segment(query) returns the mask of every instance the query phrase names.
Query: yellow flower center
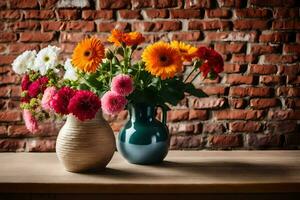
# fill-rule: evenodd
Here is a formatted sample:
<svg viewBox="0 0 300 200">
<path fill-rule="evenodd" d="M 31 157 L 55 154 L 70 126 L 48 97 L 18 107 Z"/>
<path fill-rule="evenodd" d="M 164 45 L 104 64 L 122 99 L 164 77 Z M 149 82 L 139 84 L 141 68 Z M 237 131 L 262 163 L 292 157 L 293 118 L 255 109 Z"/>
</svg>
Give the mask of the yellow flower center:
<svg viewBox="0 0 300 200">
<path fill-rule="evenodd" d="M 51 59 L 47 56 L 45 56 L 44 59 L 45 62 L 49 61 Z"/>
<path fill-rule="evenodd" d="M 89 57 L 91 54 L 91 52 L 89 51 L 85 51 L 84 54 L 85 57 Z"/>
</svg>

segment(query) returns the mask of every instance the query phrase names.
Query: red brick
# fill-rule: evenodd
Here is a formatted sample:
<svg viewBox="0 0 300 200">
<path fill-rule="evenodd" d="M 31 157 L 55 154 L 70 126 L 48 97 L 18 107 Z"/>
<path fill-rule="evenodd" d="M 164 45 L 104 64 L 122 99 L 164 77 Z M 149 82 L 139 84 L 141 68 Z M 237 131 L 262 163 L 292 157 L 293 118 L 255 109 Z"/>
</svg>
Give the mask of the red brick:
<svg viewBox="0 0 300 200">
<path fill-rule="evenodd" d="M 244 99 L 240 98 L 230 98 L 228 101 L 229 104 L 231 108 L 239 109 L 245 107 L 245 103 Z"/>
<path fill-rule="evenodd" d="M 132 27 L 134 31 L 143 31 L 148 32 L 169 31 L 173 31 L 180 30 L 181 28 L 181 22 L 177 21 L 161 21 L 157 22 L 134 22 Z"/>
<path fill-rule="evenodd" d="M 79 11 L 79 10 L 72 9 L 74 10 L 66 9 L 60 9 L 56 11 L 57 15 L 60 20 L 74 20 L 79 19 L 80 14 Z"/>
<path fill-rule="evenodd" d="M 241 135 L 235 135 L 229 134 L 231 135 L 216 135 L 209 137 L 209 146 L 215 148 L 230 148 L 242 146 L 243 143 Z"/>
<path fill-rule="evenodd" d="M 271 88 L 255 87 L 232 87 L 231 86 L 229 95 L 232 96 L 236 96 L 243 97 L 247 96 L 254 97 L 267 97 L 271 95 L 272 93 L 272 92 Z"/>
<path fill-rule="evenodd" d="M 283 78 L 282 76 L 261 76 L 260 78 L 260 82 L 261 84 L 270 85 L 277 85 L 282 84 L 284 79 Z"/>
<path fill-rule="evenodd" d="M 282 145 L 284 141 L 283 141 L 284 139 L 285 138 L 278 134 L 266 134 L 268 135 L 262 134 L 250 134 L 247 139 L 249 148 L 250 147 L 260 148 L 273 147 L 278 147 Z"/>
<path fill-rule="evenodd" d="M 153 18 L 167 18 L 169 15 L 167 10 L 157 9 L 148 9 L 143 11 L 146 13 L 147 17 L 152 19 Z"/>
<path fill-rule="evenodd" d="M 12 54 L 20 54 L 27 50 L 39 50 L 39 46 L 38 44 L 34 44 L 20 43 L 13 43 L 8 46 L 8 51 Z"/>
<path fill-rule="evenodd" d="M 51 10 L 26 10 L 24 11 L 25 17 L 25 19 L 51 19 L 55 18 L 55 12 Z"/>
<path fill-rule="evenodd" d="M 278 100 L 274 98 L 264 98 L 260 99 L 251 99 L 250 102 L 250 106 L 255 109 L 263 109 L 272 107 L 276 107 L 276 106 L 280 105 Z"/>
<path fill-rule="evenodd" d="M 0 55 L 0 65 L 11 64 L 15 58 L 17 56 L 7 55 Z M 4 78 L 10 79 L 9 78 L 11 77 L 4 76 L 6 77 L 1 77 L 2 84 L 4 81 L 3 82 Z"/>
<path fill-rule="evenodd" d="M 264 1 L 258 0 L 250 0 L 250 4 L 256 6 L 260 6 L 277 7 L 281 7 L 279 6 L 286 7 L 293 7 L 296 3 L 298 1 L 294 0 L 262 0 Z"/>
<path fill-rule="evenodd" d="M 201 33 L 199 32 L 182 32 L 182 31 L 178 33 L 174 33 L 172 36 L 172 40 L 185 41 L 196 41 L 200 39 L 201 39 Z"/>
<path fill-rule="evenodd" d="M 108 20 L 113 18 L 113 11 L 109 10 L 96 10 L 98 11 L 92 10 L 83 10 L 82 13 L 82 19 L 87 20 L 104 19 Z"/>
<path fill-rule="evenodd" d="M 169 124 L 168 126 L 170 134 L 174 134 L 183 133 L 189 134 L 194 133 L 195 128 L 194 124 L 190 123 L 171 123 L 173 124 Z"/>
<path fill-rule="evenodd" d="M 60 34 L 60 41 L 63 42 L 78 42 L 85 38 L 86 36 L 86 34 L 79 32 L 75 33 L 71 33 L 63 32 Z"/>
<path fill-rule="evenodd" d="M 66 30 L 73 31 L 90 32 L 95 30 L 95 23 L 90 21 L 73 21 L 71 22 L 67 22 L 66 25 Z"/>
<path fill-rule="evenodd" d="M 132 0 L 132 8 L 135 9 L 144 8 L 151 7 L 153 5 L 153 1 L 137 0 Z"/>
<path fill-rule="evenodd" d="M 189 107 L 199 109 L 203 109 L 222 108 L 225 103 L 225 99 L 223 98 L 205 97 L 207 98 L 189 98 Z"/>
<path fill-rule="evenodd" d="M 55 150 L 56 140 L 54 139 L 35 139 L 27 142 L 27 147 L 29 152 L 54 152 Z"/>
<path fill-rule="evenodd" d="M 72 53 L 76 46 L 76 44 L 74 43 L 61 43 L 60 46 L 63 52 L 68 53 Z"/>
<path fill-rule="evenodd" d="M 16 97 L 20 97 L 21 91 L 21 87 L 19 86 L 3 86 L 1 87 L 0 88 L 0 96 L 3 97 L 8 97 L 12 98 Z"/>
<path fill-rule="evenodd" d="M 299 85 L 300 83 L 300 76 L 292 76 L 294 77 L 288 76 L 288 81 L 287 79 L 288 84 L 295 85 Z"/>
<path fill-rule="evenodd" d="M 257 33 L 253 31 L 251 32 L 207 32 L 205 33 L 207 41 L 238 41 L 253 42 L 256 40 L 257 34 Z"/>
<path fill-rule="evenodd" d="M 166 8 L 177 7 L 178 3 L 177 1 L 171 0 L 154 0 L 154 7 L 157 8 Z"/>
<path fill-rule="evenodd" d="M 272 45 L 272 46 L 265 44 L 267 45 L 256 44 L 252 44 L 251 47 L 251 53 L 256 55 L 269 54 L 273 53 L 277 53 L 281 51 L 281 46 L 277 45 Z"/>
<path fill-rule="evenodd" d="M 7 2 L 5 1 L 0 1 L 0 8 L 3 9 L 7 8 Z"/>
<path fill-rule="evenodd" d="M 126 8 L 130 7 L 130 0 L 98 0 L 100 8 L 103 9 L 117 9 Z"/>
<path fill-rule="evenodd" d="M 261 42 L 267 42 L 278 43 L 287 42 L 291 40 L 292 36 L 290 33 L 278 32 L 272 32 L 268 33 L 264 33 L 260 35 L 259 40 Z"/>
<path fill-rule="evenodd" d="M 227 75 L 226 79 L 226 83 L 230 84 L 231 85 L 239 85 L 244 84 L 251 85 L 254 81 L 254 80 L 253 76 L 249 75 L 244 75 L 234 74 L 230 74 L 228 75 Z"/>
<path fill-rule="evenodd" d="M 9 42 L 16 41 L 17 39 L 17 38 L 16 34 L 15 34 L 11 32 L 0 32 L 0 42 Z"/>
<path fill-rule="evenodd" d="M 285 121 L 284 123 L 278 122 L 270 122 L 266 125 L 267 129 L 270 133 L 281 134 L 291 133 L 292 132 L 297 131 L 297 126 L 298 126 L 296 121 Z"/>
<path fill-rule="evenodd" d="M 261 119 L 263 116 L 263 111 L 259 110 L 243 110 L 238 109 L 234 110 L 225 110 L 215 111 L 214 113 L 214 117 L 218 120 L 255 120 Z"/>
<path fill-rule="evenodd" d="M 276 29 L 285 30 L 299 30 L 300 28 L 300 21 L 298 20 L 290 19 L 292 20 L 274 20 L 272 23 L 272 29 L 278 30 Z"/>
<path fill-rule="evenodd" d="M 247 64 L 250 63 L 255 62 L 257 58 L 258 57 L 252 54 L 233 54 L 231 61 L 233 63 Z"/>
<path fill-rule="evenodd" d="M 22 151 L 26 150 L 25 149 L 25 142 L 24 140 L 14 139 L 0 139 L 0 151 L 19 151 L 17 152 Z"/>
<path fill-rule="evenodd" d="M 189 110 L 170 110 L 172 111 L 168 111 L 168 113 L 166 114 L 168 114 L 167 118 L 169 122 L 183 121 L 188 119 L 189 117 Z"/>
<path fill-rule="evenodd" d="M 230 123 L 229 122 L 229 127 L 230 131 L 235 132 L 257 132 L 261 131 L 262 126 L 260 122 L 248 121 L 247 122 L 243 121 L 238 121 Z"/>
<path fill-rule="evenodd" d="M 290 76 L 295 76 L 300 73 L 300 66 L 297 62 L 297 64 L 289 65 L 283 65 L 279 66 L 279 74 L 282 74 Z"/>
<path fill-rule="evenodd" d="M 202 8 L 210 8 L 212 6 L 211 1 L 212 0 L 200 0 L 196 1 L 192 0 L 186 0 L 185 3 L 185 8 L 189 8 L 187 9 L 191 8 L 195 9 Z"/>
<path fill-rule="evenodd" d="M 42 21 L 41 24 L 42 30 L 45 31 L 60 31 L 65 29 L 66 25 L 66 23 L 61 21 Z"/>
<path fill-rule="evenodd" d="M 11 111 L 0 111 L 0 121 L 3 122 L 11 122 L 20 121 L 21 119 L 21 115 L 20 111 L 15 111 L 9 110 Z"/>
<path fill-rule="evenodd" d="M 139 10 L 120 10 L 119 13 L 121 18 L 126 19 L 142 19 L 142 15 L 141 15 Z"/>
<path fill-rule="evenodd" d="M 224 66 L 224 72 L 227 73 L 237 73 L 242 71 L 243 66 L 238 64 L 225 63 Z"/>
<path fill-rule="evenodd" d="M 55 8 L 57 6 L 57 7 L 61 7 L 61 5 L 58 5 L 56 4 L 60 2 L 61 1 L 55 0 L 39 0 L 39 1 L 41 8 L 48 9 Z M 83 0 L 81 3 L 84 2 Z M 68 7 L 67 5 L 66 7 Z"/>
<path fill-rule="evenodd" d="M 126 30 L 129 25 L 127 22 L 102 22 L 98 24 L 98 31 L 103 32 L 111 32 L 111 30 L 116 29 L 118 29 L 122 31 Z"/>
<path fill-rule="evenodd" d="M 210 18 L 230 18 L 232 14 L 231 13 L 229 9 L 216 8 L 218 9 L 207 10 L 207 16 Z"/>
<path fill-rule="evenodd" d="M 0 136 L 6 136 L 7 134 L 7 130 L 6 126 L 0 126 Z"/>
<path fill-rule="evenodd" d="M 206 86 L 204 87 L 200 87 L 200 89 L 201 89 L 208 95 L 225 95 L 228 88 L 227 87 L 219 86 Z"/>
<path fill-rule="evenodd" d="M 239 30 L 255 30 L 253 29 L 261 30 L 268 29 L 268 22 L 267 20 L 253 19 L 249 20 L 245 19 L 238 19 L 233 22 L 234 26 L 234 29 Z"/>
<path fill-rule="evenodd" d="M 246 44 L 244 43 L 216 43 L 215 46 L 215 50 L 223 54 L 234 53 L 240 53 L 245 52 L 245 50 Z"/>
<path fill-rule="evenodd" d="M 174 150 L 183 149 L 187 149 L 204 147 L 204 143 L 205 145 L 203 138 L 200 136 L 172 136 L 170 140 L 170 149 Z"/>
<path fill-rule="evenodd" d="M 290 110 L 270 110 L 268 114 L 268 119 L 273 120 L 299 120 L 300 118 L 300 110 L 294 110 L 288 109 Z"/>
<path fill-rule="evenodd" d="M 53 40 L 54 38 L 54 33 L 52 32 L 43 33 L 39 32 L 22 32 L 24 33 L 20 33 L 20 37 L 19 41 L 24 42 L 49 42 Z"/>
<path fill-rule="evenodd" d="M 265 55 L 261 57 L 262 61 L 262 62 L 267 63 L 274 64 L 283 63 L 287 64 L 288 63 L 292 63 L 298 61 L 299 57 L 296 55 L 289 55 L 273 54 L 268 54 L 270 55 Z"/>
<path fill-rule="evenodd" d="M 17 19 L 21 18 L 21 14 L 19 10 L 1 10 L 0 13 L 0 18 L 3 19 Z"/>
<path fill-rule="evenodd" d="M 284 87 L 279 87 L 278 89 L 277 87 L 276 94 L 278 96 L 283 96 L 292 97 L 296 97 L 300 96 L 300 88 Z"/>
<path fill-rule="evenodd" d="M 178 19 L 176 18 L 189 19 L 194 18 L 198 18 L 202 15 L 201 14 L 200 10 L 186 9 L 177 9 L 175 10 L 170 10 L 170 12 L 171 18 Z"/>
<path fill-rule="evenodd" d="M 38 1 L 36 0 L 29 0 L 31 1 L 25 0 L 9 0 L 10 8 L 34 8 L 38 7 Z"/>
<path fill-rule="evenodd" d="M 284 44 L 284 45 L 283 49 L 284 53 L 289 54 L 296 54 L 300 55 L 300 44 Z"/>
<path fill-rule="evenodd" d="M 291 108 L 295 109 L 296 108 L 300 108 L 300 99 L 299 98 L 295 99 L 289 98 L 285 100 L 285 106 L 286 104 L 287 108 Z"/>
<path fill-rule="evenodd" d="M 193 110 L 193 109 L 189 111 L 189 116 L 188 120 L 206 120 L 207 118 L 207 111 L 205 110 Z"/>
<path fill-rule="evenodd" d="M 217 30 L 215 29 L 223 30 L 227 30 L 231 29 L 232 25 L 233 24 L 229 21 L 217 20 L 211 20 L 207 21 L 203 20 L 198 20 L 200 21 L 189 21 L 188 28 L 190 30 Z"/>
<path fill-rule="evenodd" d="M 283 7 L 274 9 L 274 18 L 294 18 L 299 16 L 299 9 L 297 8 L 281 8 Z"/>
<path fill-rule="evenodd" d="M 10 28 L 14 30 L 15 31 L 30 30 L 32 30 L 33 31 L 38 29 L 40 25 L 38 22 L 30 21 L 18 21 L 20 22 L 16 22 L 12 24 L 10 24 Z"/>
<path fill-rule="evenodd" d="M 272 16 L 272 14 L 271 10 L 267 9 L 250 8 L 245 8 L 247 9 L 237 9 L 236 12 L 236 16 L 239 18 L 264 18 Z"/>
<path fill-rule="evenodd" d="M 261 75 L 275 74 L 277 71 L 277 67 L 274 65 L 266 65 L 252 64 L 250 67 L 250 73 L 255 74 L 263 74 Z"/>
<path fill-rule="evenodd" d="M 247 2 L 248 1 L 241 0 L 218 0 L 218 3 L 220 7 L 232 7 L 239 8 L 247 6 L 245 5 Z"/>
<path fill-rule="evenodd" d="M 225 132 L 225 128 L 223 124 L 219 123 L 205 123 L 203 126 L 203 133 L 214 134 L 221 134 Z"/>
</svg>

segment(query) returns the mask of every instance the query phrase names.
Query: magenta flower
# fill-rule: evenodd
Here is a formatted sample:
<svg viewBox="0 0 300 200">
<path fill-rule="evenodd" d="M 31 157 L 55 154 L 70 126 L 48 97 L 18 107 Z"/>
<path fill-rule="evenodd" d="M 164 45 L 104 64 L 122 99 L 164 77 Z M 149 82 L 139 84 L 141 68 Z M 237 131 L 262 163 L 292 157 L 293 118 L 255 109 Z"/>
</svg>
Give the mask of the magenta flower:
<svg viewBox="0 0 300 200">
<path fill-rule="evenodd" d="M 133 82 L 132 78 L 128 75 L 121 74 L 116 76 L 112 79 L 111 87 L 111 91 L 115 92 L 121 95 L 126 96 L 133 92 L 134 88 L 133 86 Z"/>
<path fill-rule="evenodd" d="M 88 119 L 93 119 L 98 111 L 101 107 L 101 102 L 98 96 L 92 92 L 88 91 L 81 90 L 76 92 L 76 93 L 70 100 L 68 107 L 69 112 L 76 116 L 79 120 L 84 121 Z"/>
<path fill-rule="evenodd" d="M 51 103 L 52 99 L 56 92 L 56 88 L 52 86 L 53 87 L 48 87 L 44 92 L 41 102 L 41 105 L 44 110 L 49 111 L 53 108 L 51 108 Z"/>
<path fill-rule="evenodd" d="M 109 114 L 116 114 L 123 110 L 124 109 L 127 102 L 126 98 L 124 96 L 112 91 L 107 91 L 103 96 L 101 100 L 102 104 L 102 109 L 104 113 Z"/>
<path fill-rule="evenodd" d="M 29 110 L 25 109 L 24 111 L 23 109 L 23 117 L 25 124 L 26 128 L 31 132 L 33 133 L 37 132 L 39 128 L 38 129 L 38 124 L 36 119 L 35 118 Z"/>
<path fill-rule="evenodd" d="M 27 90 L 28 90 L 29 87 L 31 83 L 29 77 L 28 73 L 27 75 L 26 73 L 22 78 L 21 85 L 22 91 Z"/>
<path fill-rule="evenodd" d="M 30 97 L 34 98 L 36 97 L 41 93 L 43 93 L 46 88 L 47 84 L 49 80 L 47 77 L 42 77 L 38 79 L 31 83 L 28 89 L 28 93 Z"/>
<path fill-rule="evenodd" d="M 69 114 L 68 107 L 70 99 L 75 95 L 75 91 L 72 88 L 68 87 L 63 87 L 55 93 L 55 94 L 52 98 L 51 103 L 50 101 L 50 106 L 56 113 L 63 114 Z"/>
</svg>

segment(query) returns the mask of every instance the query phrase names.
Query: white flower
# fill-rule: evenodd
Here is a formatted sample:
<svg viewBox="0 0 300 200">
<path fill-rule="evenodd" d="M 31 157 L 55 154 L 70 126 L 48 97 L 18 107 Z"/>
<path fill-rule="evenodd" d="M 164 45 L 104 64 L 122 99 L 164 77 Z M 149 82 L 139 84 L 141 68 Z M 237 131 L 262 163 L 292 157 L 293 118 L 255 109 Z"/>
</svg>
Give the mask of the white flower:
<svg viewBox="0 0 300 200">
<path fill-rule="evenodd" d="M 71 62 L 71 59 L 67 59 L 64 65 L 64 69 L 66 70 L 63 78 L 66 79 L 73 80 L 77 80 L 78 78 L 77 74 Z"/>
<path fill-rule="evenodd" d="M 49 69 L 54 69 L 59 63 L 59 59 L 58 61 L 59 54 L 61 51 L 61 49 L 57 47 L 49 45 L 47 46 L 49 47 L 44 48 L 38 52 L 37 57 L 34 64 L 33 70 L 38 71 L 39 71 L 41 75 L 45 75 Z"/>
<path fill-rule="evenodd" d="M 26 72 L 27 70 L 33 66 L 35 57 L 36 55 L 36 51 L 34 50 L 32 51 L 26 51 L 24 52 L 20 55 L 13 61 L 12 66 L 13 70 L 18 74 L 22 74 Z"/>
</svg>

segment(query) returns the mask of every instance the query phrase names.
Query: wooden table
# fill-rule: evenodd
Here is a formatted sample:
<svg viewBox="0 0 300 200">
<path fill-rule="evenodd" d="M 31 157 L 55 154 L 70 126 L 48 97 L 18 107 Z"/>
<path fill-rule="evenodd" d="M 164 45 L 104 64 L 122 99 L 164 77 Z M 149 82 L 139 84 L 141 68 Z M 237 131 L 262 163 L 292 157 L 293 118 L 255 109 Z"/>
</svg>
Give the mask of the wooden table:
<svg viewBox="0 0 300 200">
<path fill-rule="evenodd" d="M 125 199 L 129 198 L 133 200 L 138 199 L 183 199 L 187 200 L 194 199 L 234 199 L 282 199 L 300 199 L 300 151 L 171 151 L 162 165 L 150 166 L 144 166 L 129 164 L 116 153 L 105 171 L 78 174 L 66 172 L 58 161 L 54 153 L 0 153 L 0 200 L 19 199 L 25 200 L 30 199 L 70 199 L 74 200 L 81 199 L 87 200 L 92 199 Z"/>
</svg>

